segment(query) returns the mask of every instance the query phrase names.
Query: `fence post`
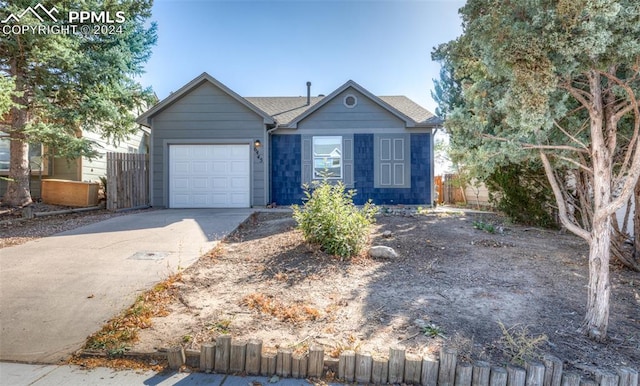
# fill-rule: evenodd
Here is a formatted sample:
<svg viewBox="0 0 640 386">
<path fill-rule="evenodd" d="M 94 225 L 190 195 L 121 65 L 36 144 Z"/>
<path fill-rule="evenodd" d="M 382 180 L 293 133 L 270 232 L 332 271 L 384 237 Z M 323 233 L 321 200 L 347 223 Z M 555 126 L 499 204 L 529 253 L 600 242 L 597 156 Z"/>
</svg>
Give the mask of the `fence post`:
<svg viewBox="0 0 640 386">
<path fill-rule="evenodd" d="M 481 361 L 477 361 L 473 366 L 472 377 L 472 386 L 488 386 L 490 377 L 490 367 L 489 363 Z"/>
<path fill-rule="evenodd" d="M 455 375 L 457 360 L 457 352 L 455 349 L 443 347 L 440 351 L 440 366 L 438 380 L 438 386 L 454 386 Z"/>
<path fill-rule="evenodd" d="M 424 357 L 422 365 L 421 384 L 424 386 L 438 386 L 438 381 L 439 361 L 428 357 Z"/>
<path fill-rule="evenodd" d="M 526 386 L 543 386 L 545 373 L 545 368 L 544 364 L 536 362 L 525 362 L 526 378 Z"/>
<path fill-rule="evenodd" d="M 545 355 L 543 358 L 545 369 L 544 386 L 561 386 L 562 379 L 563 363 L 560 359 L 554 356 L 550 355 Z"/>
</svg>

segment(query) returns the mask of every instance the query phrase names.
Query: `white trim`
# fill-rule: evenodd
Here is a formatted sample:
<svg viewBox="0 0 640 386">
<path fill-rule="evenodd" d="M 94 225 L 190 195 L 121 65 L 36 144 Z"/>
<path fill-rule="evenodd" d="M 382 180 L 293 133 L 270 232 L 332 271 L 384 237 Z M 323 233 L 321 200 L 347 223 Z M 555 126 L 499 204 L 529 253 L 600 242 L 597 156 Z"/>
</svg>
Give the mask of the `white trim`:
<svg viewBox="0 0 640 386">
<path fill-rule="evenodd" d="M 358 104 L 358 101 L 357 96 L 351 93 L 347 94 L 346 94 L 343 99 L 343 105 L 347 108 L 351 109 L 355 108 Z M 353 98 L 354 102 L 351 106 L 347 103 L 347 99 L 349 98 Z"/>
<path fill-rule="evenodd" d="M 344 176 L 344 163 L 343 138 L 342 136 L 331 136 L 317 135 L 312 137 L 311 152 L 311 163 L 312 171 L 311 169 L 312 176 L 312 180 L 320 180 L 324 177 L 316 177 L 316 158 L 321 158 L 315 156 L 315 149 L 316 139 L 324 138 L 327 139 L 331 138 L 337 140 L 341 148 L 339 160 L 340 160 L 340 176 L 327 177 L 327 179 L 336 180 L 342 180 Z M 338 157 L 329 157 L 333 159 Z"/>
</svg>

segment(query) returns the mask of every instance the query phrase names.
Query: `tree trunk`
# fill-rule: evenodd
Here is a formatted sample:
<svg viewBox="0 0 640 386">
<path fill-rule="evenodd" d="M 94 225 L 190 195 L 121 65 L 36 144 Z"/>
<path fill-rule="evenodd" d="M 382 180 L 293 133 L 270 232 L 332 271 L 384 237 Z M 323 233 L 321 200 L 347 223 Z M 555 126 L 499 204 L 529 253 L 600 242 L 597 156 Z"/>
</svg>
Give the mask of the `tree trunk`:
<svg viewBox="0 0 640 386">
<path fill-rule="evenodd" d="M 2 200 L 3 204 L 15 207 L 29 205 L 32 201 L 29 183 L 30 176 L 28 144 L 21 130 L 25 127 L 28 118 L 27 113 L 24 109 L 16 108 L 12 108 L 12 129 L 9 133 L 10 143 L 10 158 L 9 179 L 6 192 Z"/>
<path fill-rule="evenodd" d="M 610 286 L 609 277 L 609 267 L 611 236 L 611 216 L 599 216 L 594 217 L 592 235 L 589 253 L 589 281 L 588 290 L 587 311 L 582 329 L 584 333 L 595 340 L 602 341 L 606 339 L 607 333 L 609 313 Z"/>
</svg>

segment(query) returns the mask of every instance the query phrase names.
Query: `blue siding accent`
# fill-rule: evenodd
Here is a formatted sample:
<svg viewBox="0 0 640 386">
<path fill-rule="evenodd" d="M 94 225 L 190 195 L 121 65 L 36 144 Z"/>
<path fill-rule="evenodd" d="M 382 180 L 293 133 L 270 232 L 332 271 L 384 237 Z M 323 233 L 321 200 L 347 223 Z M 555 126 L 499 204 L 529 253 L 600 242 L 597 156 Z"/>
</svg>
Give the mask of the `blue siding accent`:
<svg viewBox="0 0 640 386">
<path fill-rule="evenodd" d="M 355 187 L 357 194 L 354 198 L 355 203 L 361 205 L 370 199 L 377 205 L 395 205 L 399 204 L 410 205 L 431 205 L 431 187 L 430 174 L 431 166 L 430 147 L 431 135 L 426 133 L 410 134 L 411 140 L 410 150 L 411 154 L 411 188 L 374 188 L 374 161 L 373 157 L 374 139 L 373 134 L 354 134 L 354 169 Z"/>
<path fill-rule="evenodd" d="M 303 196 L 301 177 L 302 172 L 301 151 L 301 135 L 277 135 L 273 134 L 271 138 L 271 201 L 279 205 L 284 205 L 301 204 Z"/>
</svg>

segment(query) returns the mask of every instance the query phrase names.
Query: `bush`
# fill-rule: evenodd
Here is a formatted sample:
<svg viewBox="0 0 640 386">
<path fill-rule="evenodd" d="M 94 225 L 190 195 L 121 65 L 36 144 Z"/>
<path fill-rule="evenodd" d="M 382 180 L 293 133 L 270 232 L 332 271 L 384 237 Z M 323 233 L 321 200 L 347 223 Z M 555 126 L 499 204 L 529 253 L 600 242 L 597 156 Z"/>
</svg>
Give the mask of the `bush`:
<svg viewBox="0 0 640 386">
<path fill-rule="evenodd" d="M 315 183 L 311 186 L 304 185 L 304 191 L 306 198 L 303 206 L 293 205 L 293 216 L 306 241 L 313 244 L 318 244 L 327 253 L 345 258 L 357 255 L 367 243 L 370 225 L 375 221 L 374 216 L 377 210 L 371 202 L 367 202 L 362 209 L 358 209 L 353 202 L 354 190 L 345 191 L 344 183 L 340 182 L 334 184 L 326 181 Z"/>
<path fill-rule="evenodd" d="M 520 164 L 511 164 L 500 167 L 485 181 L 493 201 L 497 203 L 496 208 L 504 213 L 515 223 L 552 228 L 557 228 L 555 208 L 556 204 L 551 187 L 547 179 L 542 165 L 533 162 Z"/>
</svg>

